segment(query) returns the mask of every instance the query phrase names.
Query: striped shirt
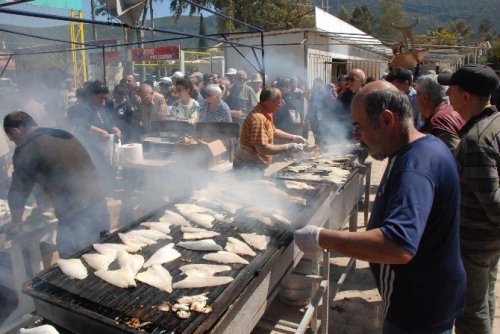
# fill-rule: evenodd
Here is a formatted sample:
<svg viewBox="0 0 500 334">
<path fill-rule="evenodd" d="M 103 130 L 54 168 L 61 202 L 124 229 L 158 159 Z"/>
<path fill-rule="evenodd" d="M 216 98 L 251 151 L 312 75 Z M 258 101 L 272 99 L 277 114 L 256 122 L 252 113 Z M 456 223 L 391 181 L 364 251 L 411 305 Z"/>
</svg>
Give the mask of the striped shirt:
<svg viewBox="0 0 500 334">
<path fill-rule="evenodd" d="M 500 115 L 494 106 L 486 108 L 478 115 L 469 120 L 460 131 L 461 141 L 455 152 L 460 179 L 461 193 L 461 223 L 460 227 L 461 247 L 466 249 L 489 250 L 500 250 L 500 187 L 499 183 L 500 153 Z"/>
<path fill-rule="evenodd" d="M 245 164 L 251 167 L 266 168 L 272 162 L 272 155 L 260 155 L 256 149 L 256 145 L 264 146 L 273 143 L 275 128 L 272 120 L 269 119 L 264 113 L 264 111 L 260 105 L 257 105 L 249 115 L 245 119 L 242 126 L 240 136 L 240 146 L 236 154 L 234 162 L 236 164 Z"/>
<path fill-rule="evenodd" d="M 232 119 L 229 107 L 225 102 L 221 100 L 215 110 L 211 111 L 209 110 L 210 106 L 209 102 L 205 101 L 201 106 L 199 116 L 199 122 L 232 122 Z"/>
</svg>

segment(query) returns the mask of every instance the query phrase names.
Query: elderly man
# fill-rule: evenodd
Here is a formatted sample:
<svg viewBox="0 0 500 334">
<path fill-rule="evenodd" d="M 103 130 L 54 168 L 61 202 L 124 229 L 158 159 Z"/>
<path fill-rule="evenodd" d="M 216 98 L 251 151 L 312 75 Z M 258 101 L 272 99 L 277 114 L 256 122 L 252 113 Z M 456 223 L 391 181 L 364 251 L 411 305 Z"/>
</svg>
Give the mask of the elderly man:
<svg viewBox="0 0 500 334">
<path fill-rule="evenodd" d="M 407 95 L 412 106 L 413 112 L 413 118 L 415 126 L 418 130 L 422 126 L 422 122 L 416 101 L 416 92 L 412 85 L 413 79 L 413 75 L 411 71 L 402 67 L 398 67 L 391 70 L 385 78 L 385 80 L 391 83 L 396 86 L 399 90 L 403 92 Z"/>
<path fill-rule="evenodd" d="M 344 92 L 338 96 L 339 101 L 341 102 L 344 108 L 348 112 L 350 112 L 351 101 L 358 91 L 362 88 L 364 84 L 366 79 L 366 75 L 361 69 L 357 68 L 351 69 L 346 77 L 347 85 L 348 90 Z"/>
<path fill-rule="evenodd" d="M 375 159 L 389 158 L 388 166 L 380 185 L 366 231 L 356 233 L 323 229 L 315 226 L 307 226 L 295 232 L 295 240 L 299 248 L 305 252 L 315 252 L 323 249 L 336 251 L 369 262 L 383 300 L 384 334 L 405 334 L 451 333 L 454 320 L 463 310 L 465 287 L 465 274 L 459 252 L 459 185 L 457 169 L 451 151 L 438 139 L 415 130 L 412 120 L 412 109 L 406 96 L 390 83 L 383 81 L 375 81 L 361 90 L 353 99 L 351 113 L 356 137 Z"/>
<path fill-rule="evenodd" d="M 139 91 L 141 100 L 138 108 L 134 110 L 132 121 L 132 131 L 136 140 L 142 135 L 151 131 L 151 121 L 164 120 L 168 119 L 168 111 L 165 99 L 160 93 L 155 92 L 151 86 L 147 84 L 142 84 Z"/>
<path fill-rule="evenodd" d="M 46 128 L 39 128 L 31 116 L 21 111 L 16 111 L 5 116 L 3 123 L 4 130 L 7 135 L 17 146 L 14 153 L 13 160 L 14 170 L 8 196 L 8 200 L 13 224 L 22 223 L 22 218 L 26 201 L 36 183 L 40 184 L 45 194 L 50 200 L 59 221 L 57 231 L 57 247 L 60 257 L 65 258 L 88 245 L 99 240 L 100 232 L 109 228 L 109 219 L 106 205 L 96 169 L 89 154 L 78 140 L 71 134 L 62 130 Z"/>
<path fill-rule="evenodd" d="M 416 80 L 416 103 L 424 123 L 420 130 L 422 132 L 431 134 L 441 139 L 450 149 L 454 150 L 460 141 L 459 132 L 465 122 L 460 115 L 454 110 L 445 98 L 445 89 L 437 81 L 437 75 L 425 75 Z"/>
<path fill-rule="evenodd" d="M 235 157 L 233 164 L 233 168 L 238 169 L 247 169 L 256 170 L 261 172 L 270 165 L 273 155 L 279 154 L 285 152 L 299 152 L 307 142 L 303 137 L 287 133 L 279 129 L 276 129 L 273 123 L 273 115 L 281 105 L 282 101 L 282 96 L 280 91 L 277 87 L 263 88 L 260 97 L 260 102 L 245 119 L 241 128 L 240 141 L 240 145 Z M 278 145 L 273 143 L 275 139 L 280 139 L 291 143 L 282 144 Z"/>
<path fill-rule="evenodd" d="M 456 333 L 461 334 L 492 334 L 495 309 L 495 299 L 494 290 L 500 253 L 500 180 L 499 176 L 500 160 L 499 142 L 500 134 L 500 114 L 494 106 L 490 105 L 489 98 L 498 85 L 498 79 L 493 70 L 485 65 L 471 64 L 464 66 L 452 75 L 447 73 L 439 75 L 438 79 L 441 84 L 449 86 L 447 94 L 454 109 L 462 116 L 466 123 L 462 128 L 460 134 L 461 141 L 457 147 L 455 153 L 459 171 L 461 191 L 460 230 L 461 253 L 467 275 L 467 290 L 464 314 L 456 321 Z"/>
<path fill-rule="evenodd" d="M 226 102 L 229 106 L 232 112 L 232 117 L 240 117 L 245 116 L 256 106 L 257 102 L 255 93 L 251 87 L 246 84 L 247 78 L 247 73 L 242 70 L 238 70 L 235 75 L 235 79 L 233 84 L 230 88 L 230 92 Z"/>
</svg>

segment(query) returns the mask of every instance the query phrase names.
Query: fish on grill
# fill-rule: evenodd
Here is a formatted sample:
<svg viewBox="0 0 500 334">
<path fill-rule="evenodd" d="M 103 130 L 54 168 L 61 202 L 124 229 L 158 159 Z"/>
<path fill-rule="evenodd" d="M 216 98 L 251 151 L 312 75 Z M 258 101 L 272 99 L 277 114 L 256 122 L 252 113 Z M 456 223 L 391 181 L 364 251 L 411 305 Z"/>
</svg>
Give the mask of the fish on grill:
<svg viewBox="0 0 500 334">
<path fill-rule="evenodd" d="M 120 250 L 117 254 L 118 262 L 121 268 L 128 267 L 131 269 L 134 275 L 141 269 L 144 263 L 144 258 L 142 255 L 136 254 L 130 254 L 123 250 Z"/>
<path fill-rule="evenodd" d="M 158 264 L 150 266 L 145 272 L 138 273 L 135 278 L 136 279 L 142 282 L 157 288 L 163 291 L 170 293 L 172 292 L 172 277 L 167 269 L 162 266 Z"/>
<path fill-rule="evenodd" d="M 137 230 L 132 230 L 126 233 L 127 235 L 131 235 L 135 236 L 135 235 L 139 236 L 156 241 L 160 240 L 171 239 L 173 238 L 167 234 L 164 233 L 153 229 L 135 229 Z"/>
<path fill-rule="evenodd" d="M 284 182 L 285 186 L 289 189 L 296 190 L 312 190 L 316 189 L 315 187 L 304 182 L 297 181 L 285 180 Z"/>
<path fill-rule="evenodd" d="M 210 231 L 205 229 L 195 227 L 187 226 L 183 226 L 182 225 L 181 230 L 183 233 L 183 239 L 190 240 L 195 239 L 199 239 L 212 238 L 212 237 L 220 235 L 220 233 L 214 231 Z"/>
<path fill-rule="evenodd" d="M 267 248 L 267 244 L 270 242 L 271 238 L 268 236 L 263 235 L 259 235 L 255 233 L 240 233 L 240 235 L 246 243 L 250 245 L 252 247 L 259 250 L 264 250 Z"/>
<path fill-rule="evenodd" d="M 253 256 L 257 255 L 256 254 L 246 243 L 240 240 L 233 237 L 228 237 L 227 239 L 227 243 L 225 247 L 225 250 L 237 254 Z"/>
<path fill-rule="evenodd" d="M 93 253 L 89 253 L 87 254 L 83 254 L 82 257 L 89 266 L 96 270 L 107 270 L 110 264 L 114 261 L 116 257 L 116 252 L 114 256 L 108 253 L 107 254 Z"/>
<path fill-rule="evenodd" d="M 156 241 L 151 239 L 147 238 L 137 235 L 133 235 L 125 233 L 118 233 L 118 235 L 121 241 L 126 245 L 134 247 L 140 247 L 140 250 L 141 249 L 146 246 L 156 244 Z"/>
<path fill-rule="evenodd" d="M 142 247 L 113 243 L 108 243 L 98 244 L 96 243 L 92 245 L 94 249 L 101 254 L 106 255 L 110 255 L 116 258 L 117 252 L 120 250 L 124 250 L 131 253 L 134 253 L 140 250 Z"/>
<path fill-rule="evenodd" d="M 189 276 L 196 276 L 201 277 L 212 276 L 217 273 L 231 270 L 231 267 L 227 265 L 202 264 L 187 264 L 189 265 L 184 265 L 179 268 L 184 275 Z M 177 301 L 180 303 L 185 303 L 189 304 L 189 302 L 183 301 Z M 205 297 L 206 299 L 205 295 L 201 295 Z M 193 296 L 193 298 L 197 296 Z"/>
<path fill-rule="evenodd" d="M 215 215 L 216 213 L 215 211 L 209 208 L 194 204 L 188 204 L 183 203 L 179 204 L 175 204 L 175 206 L 179 212 L 183 215 L 191 213 L 205 213 L 211 215 Z"/>
<path fill-rule="evenodd" d="M 201 277 L 197 276 L 187 276 L 185 279 L 174 283 L 173 286 L 174 289 L 200 288 L 205 287 L 210 287 L 228 284 L 234 280 L 231 276 L 205 276 Z"/>
<path fill-rule="evenodd" d="M 169 224 L 178 225 L 189 225 L 189 222 L 182 216 L 177 213 L 174 212 L 169 210 L 165 210 L 165 212 L 164 216 L 160 217 L 160 222 L 171 223 Z"/>
<path fill-rule="evenodd" d="M 182 255 L 177 251 L 178 250 L 173 249 L 174 245 L 173 243 L 170 243 L 156 251 L 143 266 L 146 268 L 153 265 L 154 264 L 162 264 L 170 262 L 176 259 Z"/>
<path fill-rule="evenodd" d="M 88 275 L 87 269 L 86 268 L 83 264 L 80 259 L 58 259 L 57 263 L 62 272 L 71 278 L 80 280 L 85 279 Z"/>
<path fill-rule="evenodd" d="M 202 239 L 204 240 L 190 241 L 186 241 L 177 243 L 177 247 L 178 246 L 188 249 L 198 251 L 221 251 L 223 248 L 219 245 L 212 239 Z"/>
<path fill-rule="evenodd" d="M 215 253 L 210 253 L 203 256 L 203 259 L 209 261 L 227 264 L 233 263 L 240 264 L 248 264 L 249 262 L 245 259 L 234 253 L 226 251 L 219 251 Z"/>
<path fill-rule="evenodd" d="M 183 215 L 188 219 L 197 225 L 207 228 L 212 228 L 213 224 L 212 224 L 215 219 L 214 217 L 208 214 L 202 213 L 190 212 L 192 213 L 184 213 Z"/>
<path fill-rule="evenodd" d="M 140 225 L 148 228 L 152 230 L 155 230 L 164 233 L 168 235 L 171 231 L 170 226 L 171 224 L 163 222 L 144 222 L 140 224 Z"/>
<path fill-rule="evenodd" d="M 136 287 L 136 283 L 134 279 L 135 275 L 131 267 L 127 266 L 121 268 L 117 270 L 99 270 L 94 272 L 95 275 L 108 283 L 116 286 L 122 288 Z"/>
</svg>

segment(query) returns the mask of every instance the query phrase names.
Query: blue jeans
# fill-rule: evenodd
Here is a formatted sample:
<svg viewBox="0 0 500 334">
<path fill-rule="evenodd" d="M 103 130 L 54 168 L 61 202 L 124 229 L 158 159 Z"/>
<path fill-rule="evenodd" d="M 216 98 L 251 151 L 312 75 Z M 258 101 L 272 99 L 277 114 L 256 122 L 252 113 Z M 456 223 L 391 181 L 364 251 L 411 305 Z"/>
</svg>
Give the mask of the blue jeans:
<svg viewBox="0 0 500 334">
<path fill-rule="evenodd" d="M 385 320 L 383 325 L 383 329 L 382 334 L 451 334 L 453 327 L 453 322 L 443 325 L 438 328 L 434 330 L 409 330 L 403 329 L 399 327 L 395 323 Z"/>
</svg>

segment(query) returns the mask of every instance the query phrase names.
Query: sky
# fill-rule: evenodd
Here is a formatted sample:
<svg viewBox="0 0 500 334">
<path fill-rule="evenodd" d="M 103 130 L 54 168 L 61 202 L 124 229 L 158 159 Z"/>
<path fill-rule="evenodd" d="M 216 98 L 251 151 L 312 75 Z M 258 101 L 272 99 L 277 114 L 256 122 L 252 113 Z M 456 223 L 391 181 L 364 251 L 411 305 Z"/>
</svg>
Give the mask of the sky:
<svg viewBox="0 0 500 334">
<path fill-rule="evenodd" d="M 3 24 L 10 24 L 31 27 L 42 27 L 60 25 L 66 25 L 67 22 L 43 19 L 0 13 L 0 22 Z M 69 15 L 68 11 L 63 9 L 49 8 L 24 4 L 20 4 L 16 5 L 12 5 L 5 8 L 34 12 L 42 13 L 65 16 Z M 170 14 L 168 1 L 164 1 L 163 3 L 153 2 L 153 8 L 155 13 L 155 17 L 169 16 Z M 91 19 L 90 0 L 83 0 L 83 17 L 86 19 Z M 6 0 L 0 0 L 0 4 L 6 3 Z M 98 20 L 106 20 L 104 16 Z"/>
</svg>

